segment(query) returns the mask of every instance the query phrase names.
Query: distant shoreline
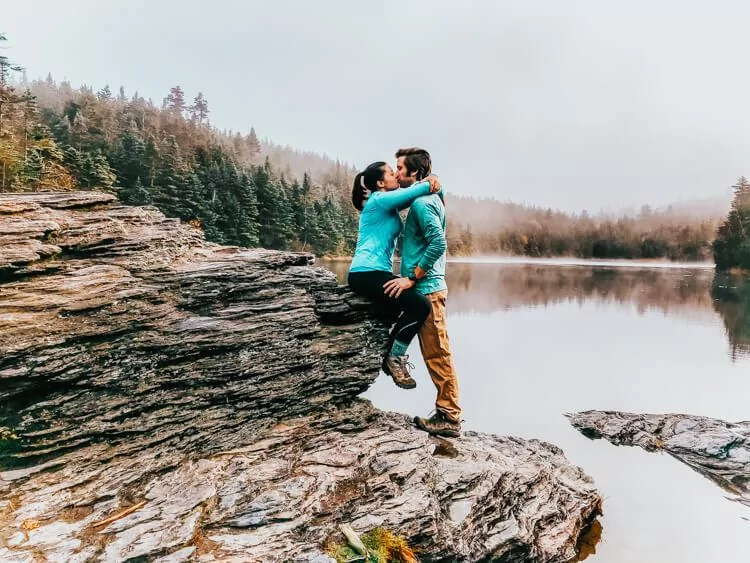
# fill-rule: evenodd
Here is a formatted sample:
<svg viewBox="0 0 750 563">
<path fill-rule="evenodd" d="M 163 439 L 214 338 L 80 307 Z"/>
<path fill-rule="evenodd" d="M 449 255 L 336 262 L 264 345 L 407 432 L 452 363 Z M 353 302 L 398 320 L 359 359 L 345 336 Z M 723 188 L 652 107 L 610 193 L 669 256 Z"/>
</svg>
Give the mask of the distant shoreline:
<svg viewBox="0 0 750 563">
<path fill-rule="evenodd" d="M 585 259 L 560 257 L 552 258 L 520 257 L 488 257 L 461 257 L 451 258 L 447 261 L 454 263 L 479 264 L 538 265 L 565 266 L 595 266 L 604 267 L 672 269 L 692 269 L 711 270 L 715 269 L 715 263 L 706 261 L 696 262 L 673 261 L 654 259 Z"/>
<path fill-rule="evenodd" d="M 525 265 L 574 266 L 618 268 L 643 268 L 666 269 L 690 269 L 711 270 L 715 269 L 715 263 L 706 261 L 696 262 L 685 262 L 656 259 L 585 259 L 558 257 L 552 258 L 509 256 L 459 256 L 447 258 L 449 263 L 466 264 L 492 264 Z M 352 257 L 316 257 L 317 260 L 329 262 L 349 262 Z M 396 257 L 393 261 L 400 261 Z"/>
</svg>

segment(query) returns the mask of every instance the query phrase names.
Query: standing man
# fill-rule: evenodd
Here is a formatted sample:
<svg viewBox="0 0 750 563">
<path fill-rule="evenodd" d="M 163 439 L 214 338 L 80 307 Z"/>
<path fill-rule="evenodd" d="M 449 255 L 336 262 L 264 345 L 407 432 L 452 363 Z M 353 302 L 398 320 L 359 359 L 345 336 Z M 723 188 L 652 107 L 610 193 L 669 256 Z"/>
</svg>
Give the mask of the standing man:
<svg viewBox="0 0 750 563">
<path fill-rule="evenodd" d="M 415 287 L 418 293 L 426 296 L 431 305 L 431 311 L 418 333 L 421 351 L 429 374 L 437 390 L 435 414 L 429 418 L 415 417 L 414 422 L 421 429 L 431 434 L 454 437 L 460 436 L 461 410 L 458 403 L 458 383 L 450 349 L 446 320 L 447 286 L 445 276 L 447 243 L 445 209 L 442 197 L 437 193 L 417 198 L 410 207 L 402 236 L 401 265 L 401 277 L 385 283 L 386 294 L 394 298 L 407 288 Z M 397 150 L 395 155 L 397 159 L 397 180 L 402 188 L 407 187 L 431 174 L 431 158 L 426 150 L 414 147 Z"/>
</svg>

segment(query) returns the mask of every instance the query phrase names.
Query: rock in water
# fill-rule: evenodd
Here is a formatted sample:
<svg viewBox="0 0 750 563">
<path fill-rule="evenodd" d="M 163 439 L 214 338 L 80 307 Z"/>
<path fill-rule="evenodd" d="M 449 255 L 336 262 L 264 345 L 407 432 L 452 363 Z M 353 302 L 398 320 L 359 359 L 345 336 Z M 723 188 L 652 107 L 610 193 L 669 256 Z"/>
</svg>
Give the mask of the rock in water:
<svg viewBox="0 0 750 563">
<path fill-rule="evenodd" d="M 336 537 L 339 523 L 348 523 L 360 534 L 380 525 L 408 538 L 427 560 L 567 561 L 574 557 L 577 538 L 599 511 L 600 498 L 591 480 L 555 447 L 538 441 L 467 433 L 454 441 L 433 440 L 413 427 L 402 415 L 381 412 L 356 397 L 376 379 L 387 329 L 364 301 L 337 285 L 333 274 L 314 266 L 311 255 L 225 247 L 204 242 L 201 231 L 168 218 L 152 207 L 124 207 L 111 195 L 94 192 L 0 194 L 0 560 L 148 561 L 323 561 L 326 543 Z"/>
<path fill-rule="evenodd" d="M 750 506 L 750 422 L 731 423 L 707 417 L 678 414 L 640 414 L 606 411 L 586 411 L 568 415 L 571 424 L 586 436 L 592 439 L 604 438 L 615 445 L 639 446 L 647 451 L 660 451 L 668 453 L 734 495 L 740 501 Z"/>
</svg>

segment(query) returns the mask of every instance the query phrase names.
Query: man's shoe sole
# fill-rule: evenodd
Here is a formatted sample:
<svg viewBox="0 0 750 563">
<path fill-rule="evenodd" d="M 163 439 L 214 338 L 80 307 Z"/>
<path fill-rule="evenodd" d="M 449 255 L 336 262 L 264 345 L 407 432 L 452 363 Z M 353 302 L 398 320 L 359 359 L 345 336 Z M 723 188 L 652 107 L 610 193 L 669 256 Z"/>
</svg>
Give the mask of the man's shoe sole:
<svg viewBox="0 0 750 563">
<path fill-rule="evenodd" d="M 393 379 L 395 385 L 400 388 L 405 389 L 411 389 L 416 388 L 416 381 L 412 384 L 402 384 L 396 381 L 391 372 L 387 367 L 385 357 L 381 365 L 381 369 L 389 376 Z"/>
<path fill-rule="evenodd" d="M 460 430 L 432 430 L 427 428 L 422 422 L 423 418 L 421 417 L 414 417 L 413 421 L 418 428 L 432 435 L 447 437 L 460 437 Z"/>
<path fill-rule="evenodd" d="M 398 382 L 392 375 L 391 377 L 395 385 L 400 388 L 405 389 L 411 389 L 416 388 L 416 381 L 412 384 L 406 384 Z"/>
</svg>

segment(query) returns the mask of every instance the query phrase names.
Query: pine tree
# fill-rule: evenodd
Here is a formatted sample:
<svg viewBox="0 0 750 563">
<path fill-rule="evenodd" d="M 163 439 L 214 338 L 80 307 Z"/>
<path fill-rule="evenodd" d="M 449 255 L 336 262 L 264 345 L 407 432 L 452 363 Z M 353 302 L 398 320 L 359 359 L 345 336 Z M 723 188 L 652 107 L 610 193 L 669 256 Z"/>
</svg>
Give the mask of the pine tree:
<svg viewBox="0 0 750 563">
<path fill-rule="evenodd" d="M 105 87 L 101 89 L 97 92 L 97 97 L 99 101 L 107 102 L 112 101 L 113 97 L 109 85 L 105 85 Z"/>
<path fill-rule="evenodd" d="M 14 105 L 23 101 L 16 95 L 13 87 L 8 84 L 12 72 L 21 71 L 22 67 L 10 61 L 8 57 L 0 55 L 0 136 L 4 136 L 5 122 L 10 119 Z M 0 33 L 0 43 L 7 41 L 6 36 Z M 3 177 L 3 188 L 6 184 L 5 171 Z"/>
<path fill-rule="evenodd" d="M 240 222 L 238 233 L 239 244 L 243 246 L 250 247 L 259 246 L 258 201 L 255 186 L 250 175 L 243 173 L 240 178 L 240 186 L 238 197 L 241 209 Z"/>
<path fill-rule="evenodd" d="M 175 115 L 182 115 L 182 114 L 186 107 L 184 93 L 179 85 L 170 88 L 170 92 L 167 97 L 164 98 L 163 107 Z"/>
<path fill-rule="evenodd" d="M 294 218 L 289 196 L 290 188 L 283 173 L 280 178 L 274 182 L 276 186 L 275 188 L 278 194 L 275 212 L 275 230 L 277 239 L 275 248 L 283 249 L 289 248 L 295 239 Z"/>
<path fill-rule="evenodd" d="M 739 178 L 733 187 L 734 195 L 730 211 L 724 222 L 719 228 L 713 245 L 714 259 L 718 270 L 725 270 L 734 267 L 750 269 L 750 183 L 744 176 Z"/>
<path fill-rule="evenodd" d="M 29 138 L 32 126 L 38 122 L 40 114 L 38 106 L 36 101 L 36 97 L 27 89 L 22 97 L 23 107 L 23 123 L 22 127 L 23 131 L 23 146 L 22 148 L 24 161 L 27 159 L 29 142 Z"/>
<path fill-rule="evenodd" d="M 24 185 L 36 190 L 59 189 L 73 189 L 76 184 L 74 179 L 64 164 L 64 152 L 56 142 L 49 137 L 48 130 L 42 126 L 37 126 L 30 138 L 27 157 L 23 163 L 20 174 L 16 179 L 16 189 L 22 189 Z"/>
<path fill-rule="evenodd" d="M 200 125 L 206 120 L 209 113 L 208 104 L 202 93 L 199 92 L 190 108 L 191 121 Z"/>
<path fill-rule="evenodd" d="M 303 177 L 303 181 L 301 185 L 295 179 L 291 184 L 288 191 L 289 197 L 289 202 L 294 224 L 294 230 L 297 235 L 297 240 L 300 251 L 307 251 L 317 238 L 318 234 L 318 225 L 315 219 L 315 214 L 312 208 L 312 183 L 309 175 L 306 172 Z"/>
<path fill-rule="evenodd" d="M 288 248 L 294 237 L 293 229 L 294 219 L 290 203 L 284 188 L 284 183 L 273 175 L 272 168 L 267 158 L 263 166 L 257 166 L 253 175 L 253 182 L 256 187 L 258 204 L 259 240 L 261 247 L 279 249 Z"/>
<path fill-rule="evenodd" d="M 145 153 L 145 143 L 136 127 L 132 126 L 121 131 L 117 139 L 111 152 L 113 165 L 117 172 L 121 183 L 132 184 L 137 177 L 142 177 L 144 171 L 142 164 Z"/>
<path fill-rule="evenodd" d="M 140 177 L 137 177 L 134 183 L 131 187 L 124 188 L 119 191 L 118 196 L 124 203 L 131 205 L 146 205 L 151 204 L 152 200 L 150 194 L 141 181 Z"/>
<path fill-rule="evenodd" d="M 155 185 L 151 191 L 154 203 L 168 216 L 190 219 L 190 208 L 183 196 L 184 188 L 187 183 L 189 169 L 182 156 L 178 143 L 174 137 L 170 136 L 162 140 L 159 155 L 159 164 L 153 181 Z"/>
<path fill-rule="evenodd" d="M 334 198 L 330 193 L 324 200 L 324 206 L 325 212 L 330 218 L 332 233 L 330 245 L 328 252 L 336 256 L 347 255 L 347 243 L 345 233 L 346 223 L 343 217 L 340 204 Z"/>
<path fill-rule="evenodd" d="M 253 126 L 250 131 L 246 139 L 246 143 L 248 148 L 250 157 L 252 158 L 260 154 L 261 150 L 261 145 L 254 128 Z"/>
<path fill-rule="evenodd" d="M 99 151 L 93 153 L 80 151 L 74 147 L 69 147 L 65 150 L 64 161 L 67 167 L 76 178 L 78 186 L 84 189 L 98 189 L 109 190 L 114 184 L 117 177 L 114 171 L 110 168 L 109 163 L 105 156 Z"/>
</svg>

